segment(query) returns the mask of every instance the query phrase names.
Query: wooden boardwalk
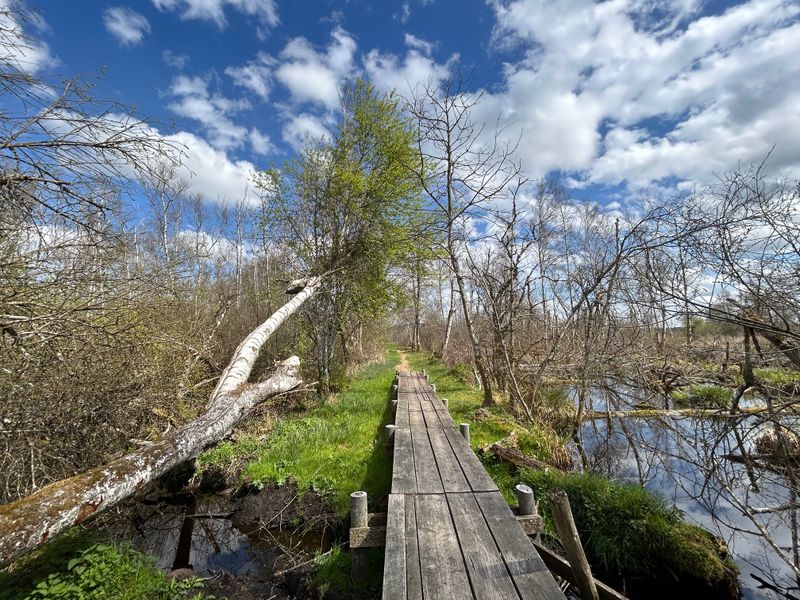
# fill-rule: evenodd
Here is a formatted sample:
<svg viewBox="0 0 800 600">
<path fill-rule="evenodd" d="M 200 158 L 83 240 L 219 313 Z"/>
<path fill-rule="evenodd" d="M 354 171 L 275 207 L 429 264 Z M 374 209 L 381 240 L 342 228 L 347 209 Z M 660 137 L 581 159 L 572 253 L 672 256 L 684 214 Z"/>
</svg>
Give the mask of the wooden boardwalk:
<svg viewBox="0 0 800 600">
<path fill-rule="evenodd" d="M 492 480 L 461 434 L 457 425 L 424 376 L 416 373 L 400 372 L 397 381 L 398 387 L 395 421 L 392 489 L 388 504 L 383 592 L 384 600 L 407 599 L 510 599 L 563 600 L 564 596 Z"/>
</svg>

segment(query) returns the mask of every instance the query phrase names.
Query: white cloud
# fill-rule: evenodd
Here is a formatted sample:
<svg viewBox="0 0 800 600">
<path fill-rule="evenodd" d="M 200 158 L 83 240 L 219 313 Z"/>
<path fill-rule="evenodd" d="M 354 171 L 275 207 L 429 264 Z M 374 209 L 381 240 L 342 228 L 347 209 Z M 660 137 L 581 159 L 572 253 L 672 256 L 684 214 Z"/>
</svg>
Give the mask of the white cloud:
<svg viewBox="0 0 800 600">
<path fill-rule="evenodd" d="M 298 103 L 308 102 L 318 104 L 333 110 L 339 103 L 338 86 L 352 74 L 356 42 L 346 31 L 337 26 L 332 33 L 332 40 L 324 51 L 318 51 L 303 37 L 294 38 L 287 44 L 281 53 L 282 62 L 275 71 L 275 78 L 288 89 L 294 101 Z"/>
<path fill-rule="evenodd" d="M 174 99 L 168 106 L 171 111 L 183 117 L 197 121 L 207 133 L 213 146 L 222 150 L 226 150 L 240 147 L 250 138 L 246 128 L 236 124 L 231 118 L 235 114 L 250 107 L 249 103 L 243 100 L 232 100 L 223 96 L 208 92 L 208 82 L 201 77 L 181 75 L 173 79 L 169 92 Z"/>
<path fill-rule="evenodd" d="M 448 75 L 452 63 L 458 59 L 458 55 L 453 55 L 446 64 L 436 63 L 431 57 L 421 54 L 417 49 L 411 48 L 403 58 L 391 53 L 383 54 L 374 49 L 369 52 L 364 59 L 364 68 L 370 80 L 374 82 L 382 91 L 390 91 L 394 90 L 403 95 L 407 95 L 414 91 L 417 86 L 430 83 L 437 84 Z"/>
<path fill-rule="evenodd" d="M 225 74 L 231 77 L 236 85 L 243 87 L 250 90 L 264 100 L 268 100 L 272 85 L 272 75 L 271 68 L 277 64 L 274 58 L 263 52 L 259 52 L 257 58 L 240 67 L 229 67 L 225 69 Z"/>
<path fill-rule="evenodd" d="M 708 182 L 715 172 L 734 167 L 739 162 L 759 161 L 773 144 L 777 144 L 770 166 L 800 176 L 800 122 L 797 117 L 800 104 L 800 4 L 786 0 L 752 0 L 729 8 L 721 14 L 697 17 L 699 1 L 675 0 L 656 4 L 650 0 L 612 0 L 600 3 L 584 0 L 554 3 L 543 0 L 494 1 L 498 22 L 494 35 L 496 45 L 524 52 L 522 59 L 507 66 L 502 90 L 486 95 L 477 110 L 480 117 L 491 123 L 498 115 L 511 126 L 507 134 L 514 138 L 522 131 L 521 157 L 530 174 L 538 177 L 553 169 L 572 170 L 577 181 L 645 185 L 669 176 Z"/>
<path fill-rule="evenodd" d="M 162 53 L 162 61 L 169 66 L 181 70 L 187 65 L 190 59 L 188 55 L 177 53 L 169 49 L 165 49 Z"/>
<path fill-rule="evenodd" d="M 21 13 L 12 5 L 12 0 L 0 0 L 0 29 L 3 33 L 4 43 L 0 47 L 0 62 L 9 64 L 23 72 L 30 74 L 36 74 L 44 68 L 56 66 L 60 63 L 51 53 L 49 46 L 44 42 L 26 35 L 25 28 L 18 18 L 22 14 L 27 20 L 24 26 L 32 26 L 39 29 L 45 29 L 47 25 L 42 18 L 34 13 Z"/>
<path fill-rule="evenodd" d="M 225 16 L 225 7 L 231 7 L 245 15 L 258 18 L 261 32 L 266 27 L 276 27 L 280 22 L 276 4 L 274 0 L 152 0 L 153 4 L 161 11 L 178 11 L 183 19 L 192 19 L 212 21 L 220 28 L 224 28 L 228 22 Z"/>
<path fill-rule="evenodd" d="M 251 147 L 254 152 L 261 155 L 268 155 L 276 150 L 275 146 L 272 143 L 268 135 L 264 134 L 255 128 L 251 128 L 248 135 Z"/>
<path fill-rule="evenodd" d="M 141 14 L 127 7 L 110 7 L 104 12 L 103 21 L 106 28 L 116 39 L 121 46 L 129 46 L 136 45 L 141 43 L 145 35 L 151 31 L 150 25 L 147 19 Z"/>
<path fill-rule="evenodd" d="M 430 56 L 433 50 L 434 44 L 421 39 L 409 33 L 405 33 L 404 40 L 407 47 L 418 51 L 426 56 Z"/>
<path fill-rule="evenodd" d="M 284 140 L 294 148 L 298 150 L 303 147 L 307 138 L 314 140 L 323 139 L 329 139 L 330 133 L 325 124 L 321 118 L 307 113 L 302 113 L 291 118 L 289 122 L 284 126 L 282 135 Z"/>
<path fill-rule="evenodd" d="M 184 154 L 178 174 L 189 183 L 189 192 L 199 194 L 211 201 L 222 204 L 232 204 L 244 199 L 250 204 L 256 201 L 250 181 L 252 173 L 257 169 L 251 162 L 242 160 L 238 161 L 231 160 L 224 151 L 218 150 L 201 138 L 189 132 L 181 131 L 171 135 L 164 136 L 166 140 L 182 146 Z"/>
</svg>

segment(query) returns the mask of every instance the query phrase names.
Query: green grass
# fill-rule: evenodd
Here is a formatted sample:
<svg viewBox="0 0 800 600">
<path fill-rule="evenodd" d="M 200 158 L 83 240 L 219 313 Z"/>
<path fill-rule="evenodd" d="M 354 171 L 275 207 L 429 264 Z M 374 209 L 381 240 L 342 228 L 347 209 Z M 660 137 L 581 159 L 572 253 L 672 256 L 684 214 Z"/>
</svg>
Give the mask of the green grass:
<svg viewBox="0 0 800 600">
<path fill-rule="evenodd" d="M 791 386 L 800 382 L 800 372 L 773 367 L 754 368 L 754 374 L 757 379 L 768 385 L 780 387 Z"/>
<path fill-rule="evenodd" d="M 244 479 L 257 487 L 269 483 L 284 484 L 290 481 L 295 482 L 301 492 L 312 489 L 329 498 L 338 515 L 344 517 L 349 509 L 349 493 L 364 489 L 374 502 L 389 494 L 391 479 L 391 463 L 383 448 L 383 430 L 389 419 L 389 394 L 398 358 L 397 351 L 388 351 L 385 361 L 366 366 L 356 376 L 347 390 L 322 405 L 317 406 L 300 415 L 290 417 L 277 423 L 265 441 L 245 439 L 222 445 L 204 454 L 199 460 L 200 468 L 225 467 L 238 462 L 247 463 L 242 472 Z"/>
<path fill-rule="evenodd" d="M 711 384 L 690 385 L 688 389 L 677 390 L 672 392 L 671 396 L 676 406 L 681 407 L 714 408 L 725 408 L 730 406 L 732 398 L 732 390 L 726 387 Z"/>
<path fill-rule="evenodd" d="M 168 579 L 164 572 L 158 569 L 153 559 L 138 552 L 125 544 L 99 543 L 93 538 L 79 531 L 74 531 L 51 542 L 39 551 L 17 563 L 11 573 L 0 573 L 0 600 L 142 600 L 177 600 L 211 598 L 196 591 L 201 584 L 198 578 L 180 581 Z"/>
</svg>

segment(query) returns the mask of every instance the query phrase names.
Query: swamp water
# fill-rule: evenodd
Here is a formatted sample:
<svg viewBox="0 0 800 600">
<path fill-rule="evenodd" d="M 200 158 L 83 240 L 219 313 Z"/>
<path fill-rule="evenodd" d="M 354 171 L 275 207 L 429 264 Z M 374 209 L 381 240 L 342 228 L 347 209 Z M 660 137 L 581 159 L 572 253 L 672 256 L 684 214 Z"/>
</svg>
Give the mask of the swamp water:
<svg viewBox="0 0 800 600">
<path fill-rule="evenodd" d="M 129 541 L 138 550 L 155 558 L 161 568 L 181 576 L 193 576 L 208 579 L 209 592 L 244 599 L 257 598 L 284 599 L 295 598 L 298 581 L 295 575 L 304 571 L 296 567 L 309 566 L 317 554 L 328 551 L 332 546 L 333 529 L 297 528 L 287 521 L 282 523 L 265 511 L 263 521 L 253 510 L 258 494 L 245 499 L 244 505 L 223 495 L 194 496 L 181 494 L 135 504 L 108 527 L 113 537 Z"/>
<path fill-rule="evenodd" d="M 759 598 L 800 598 L 800 589 L 790 570 L 765 537 L 790 557 L 792 550 L 790 519 L 788 511 L 755 515 L 755 521 L 745 515 L 741 507 L 777 507 L 787 503 L 789 495 L 785 477 L 766 469 L 750 470 L 728 457 L 752 449 L 755 438 L 771 426 L 760 417 L 718 418 L 673 417 L 595 419 L 584 422 L 579 434 L 592 470 L 620 481 L 640 483 L 683 511 L 688 521 L 706 528 L 724 540 L 739 568 L 743 597 L 748 600 Z M 662 408 L 664 401 L 652 401 L 641 391 L 623 386 L 607 389 L 592 389 L 586 399 L 588 409 L 597 411 L 630 409 L 643 403 Z M 786 417 L 783 422 L 797 428 L 799 423 L 796 417 Z M 758 399 L 750 398 L 748 404 L 758 403 Z"/>
</svg>

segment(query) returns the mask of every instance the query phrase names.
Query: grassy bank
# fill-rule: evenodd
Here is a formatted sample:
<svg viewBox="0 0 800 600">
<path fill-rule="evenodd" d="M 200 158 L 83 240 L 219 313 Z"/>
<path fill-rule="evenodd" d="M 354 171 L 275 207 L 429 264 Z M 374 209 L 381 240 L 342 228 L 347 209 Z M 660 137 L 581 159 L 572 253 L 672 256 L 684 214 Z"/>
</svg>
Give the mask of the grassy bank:
<svg viewBox="0 0 800 600">
<path fill-rule="evenodd" d="M 290 480 L 296 484 L 300 493 L 312 489 L 329 500 L 337 515 L 345 517 L 349 508 L 349 493 L 358 490 L 365 490 L 373 502 L 381 501 L 389 494 L 391 479 L 391 461 L 385 454 L 382 444 L 384 426 L 389 422 L 389 393 L 399 358 L 397 351 L 390 350 L 383 361 L 365 366 L 355 377 L 346 391 L 303 413 L 287 417 L 276 424 L 266 439 L 245 438 L 221 444 L 198 458 L 198 469 L 224 469 L 243 464 L 242 479 L 257 487 L 269 483 L 283 484 Z"/>
</svg>

